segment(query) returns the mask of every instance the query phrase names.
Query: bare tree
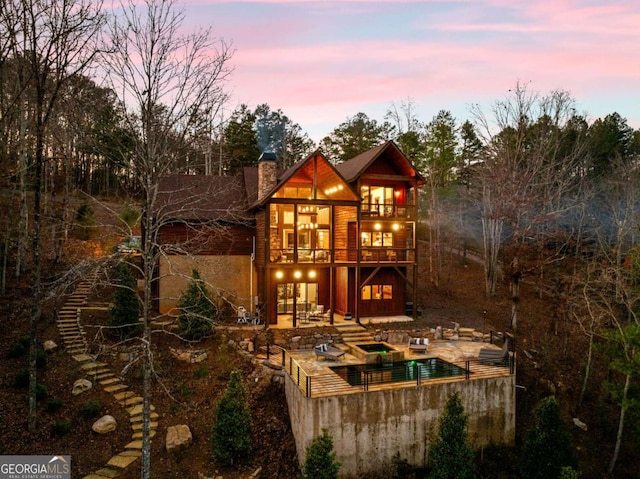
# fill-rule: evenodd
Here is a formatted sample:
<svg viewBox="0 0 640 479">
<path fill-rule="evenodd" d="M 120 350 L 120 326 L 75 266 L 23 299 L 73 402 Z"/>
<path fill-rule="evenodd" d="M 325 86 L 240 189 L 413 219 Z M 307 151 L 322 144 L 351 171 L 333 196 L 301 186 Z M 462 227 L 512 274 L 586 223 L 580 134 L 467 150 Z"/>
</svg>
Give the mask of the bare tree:
<svg viewBox="0 0 640 479">
<path fill-rule="evenodd" d="M 539 258 L 544 258 L 532 253 L 542 248 L 549 236 L 556 232 L 559 221 L 573 205 L 572 200 L 579 185 L 574 174 L 576 166 L 583 152 L 584 141 L 579 138 L 568 142 L 563 134 L 575 114 L 572 98 L 565 91 L 554 91 L 546 96 L 530 93 L 525 86 L 518 84 L 509 97 L 493 105 L 490 117 L 485 116 L 479 109 L 475 109 L 475 118 L 486 146 L 484 163 L 480 169 L 476 195 L 481 205 L 485 255 L 485 276 L 488 296 L 495 294 L 499 256 L 502 252 L 503 268 L 510 281 L 512 300 L 511 326 L 515 331 L 517 323 L 520 281 L 523 276 L 540 267 Z M 536 258 L 532 263 L 527 257 Z"/>
<path fill-rule="evenodd" d="M 20 116 L 29 118 L 28 133 L 30 144 L 23 146 L 30 158 L 29 166 L 33 187 L 33 221 L 31 245 L 33 275 L 32 286 L 33 296 L 30 324 L 30 346 L 29 365 L 30 373 L 29 402 L 29 430 L 33 432 L 36 427 L 36 368 L 37 324 L 41 314 L 41 303 L 43 299 L 43 288 L 41 278 L 41 252 L 43 173 L 49 152 L 45 148 L 52 113 L 58 101 L 61 88 L 71 78 L 87 69 L 96 54 L 95 39 L 103 24 L 104 17 L 101 11 L 101 3 L 87 0 L 11 0 L 3 2 L 3 13 L 0 17 L 3 45 L 8 44 L 11 58 L 20 63 L 20 72 L 16 77 L 20 82 L 12 101 L 14 108 L 18 105 L 28 105 L 29 111 L 20 112 Z M 27 165 L 22 165 L 26 172 Z"/>
<path fill-rule="evenodd" d="M 176 10 L 174 0 L 147 0 L 143 3 L 129 0 L 110 25 L 110 37 L 109 54 L 105 56 L 107 79 L 114 91 L 118 92 L 131 131 L 135 132 L 133 157 L 132 161 L 135 179 L 143 195 L 143 208 L 142 275 L 144 279 L 143 305 L 143 345 L 145 349 L 143 388 L 143 429 L 142 478 L 150 476 L 150 386 L 152 377 L 151 346 L 152 283 L 159 253 L 158 242 L 159 226 L 155 216 L 160 178 L 171 172 L 180 154 L 175 145 L 186 145 L 191 134 L 208 129 L 207 119 L 223 100 L 222 82 L 229 73 L 228 64 L 232 51 L 223 40 L 214 41 L 210 28 L 188 35 L 181 34 L 185 13 Z"/>
</svg>

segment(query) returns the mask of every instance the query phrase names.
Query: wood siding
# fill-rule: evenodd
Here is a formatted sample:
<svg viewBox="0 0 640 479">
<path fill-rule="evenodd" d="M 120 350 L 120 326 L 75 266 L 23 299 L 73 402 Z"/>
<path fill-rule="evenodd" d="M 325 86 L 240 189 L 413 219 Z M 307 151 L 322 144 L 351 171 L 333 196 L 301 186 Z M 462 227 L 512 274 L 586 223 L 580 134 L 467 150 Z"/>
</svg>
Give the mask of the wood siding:
<svg viewBox="0 0 640 479">
<path fill-rule="evenodd" d="M 181 222 L 163 226 L 159 229 L 158 242 L 164 245 L 171 245 L 187 254 L 206 255 L 250 255 L 253 250 L 253 239 L 255 235 L 255 229 L 244 225 L 229 225 L 225 226 L 217 225 L 213 226 L 207 225 L 191 225 Z"/>
<path fill-rule="evenodd" d="M 359 317 L 378 316 L 401 315 L 405 314 L 405 301 L 406 287 L 405 282 L 396 269 L 388 267 L 382 268 L 369 280 L 367 284 L 378 285 L 392 285 L 393 291 L 393 298 L 389 300 L 360 300 L 359 309 Z M 361 280 L 365 281 L 374 270 L 373 268 L 362 268 L 361 273 Z M 357 295 L 361 296 L 360 290 Z"/>
</svg>

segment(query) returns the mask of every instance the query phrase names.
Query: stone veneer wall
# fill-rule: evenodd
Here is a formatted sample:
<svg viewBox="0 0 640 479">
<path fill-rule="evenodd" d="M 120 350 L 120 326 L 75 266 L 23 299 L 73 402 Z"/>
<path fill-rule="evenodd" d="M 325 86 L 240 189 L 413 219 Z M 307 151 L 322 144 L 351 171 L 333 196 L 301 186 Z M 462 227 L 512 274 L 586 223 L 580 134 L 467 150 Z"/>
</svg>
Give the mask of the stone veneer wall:
<svg viewBox="0 0 640 479">
<path fill-rule="evenodd" d="M 477 448 L 493 444 L 513 444 L 515 437 L 515 375 L 505 377 L 449 382 L 410 387 L 317 398 L 307 398 L 287 374 L 285 381 L 285 389 L 291 422 L 300 464 L 304 464 L 306 447 L 326 428 L 333 438 L 337 459 L 341 463 L 340 476 L 364 477 L 368 474 L 378 473 L 390 465 L 392 457 L 397 453 L 411 464 L 417 466 L 425 466 L 428 462 L 428 451 L 437 431 L 438 420 L 449 395 L 456 391 L 460 393 L 465 410 L 469 417 L 468 431 L 470 441 Z"/>
<path fill-rule="evenodd" d="M 159 300 L 159 312 L 168 313 L 178 305 L 180 296 L 186 289 L 189 283 L 193 269 L 198 269 L 202 279 L 206 281 L 211 296 L 215 301 L 216 295 L 215 289 L 220 289 L 227 299 L 235 301 L 237 306 L 243 305 L 247 310 L 251 310 L 251 271 L 252 266 L 250 256 L 220 256 L 206 255 L 194 257 L 176 255 L 167 257 L 161 257 L 159 269 L 160 290 L 163 294 Z M 257 295 L 257 275 L 253 274 L 253 294 Z"/>
<path fill-rule="evenodd" d="M 418 337 L 422 338 L 463 341 L 482 342 L 490 342 L 490 333 L 483 333 L 472 328 L 462 328 L 450 329 L 444 328 L 413 329 L 392 329 L 388 330 L 376 329 L 372 332 L 372 340 L 378 342 L 382 341 L 391 344 L 408 344 L 410 338 Z M 294 331 L 272 329 L 273 343 L 288 350 L 300 350 L 311 349 L 318 344 L 327 343 L 334 343 L 338 344 L 343 342 L 342 335 L 338 333 L 319 332 L 311 328 L 307 329 L 303 328 Z"/>
</svg>

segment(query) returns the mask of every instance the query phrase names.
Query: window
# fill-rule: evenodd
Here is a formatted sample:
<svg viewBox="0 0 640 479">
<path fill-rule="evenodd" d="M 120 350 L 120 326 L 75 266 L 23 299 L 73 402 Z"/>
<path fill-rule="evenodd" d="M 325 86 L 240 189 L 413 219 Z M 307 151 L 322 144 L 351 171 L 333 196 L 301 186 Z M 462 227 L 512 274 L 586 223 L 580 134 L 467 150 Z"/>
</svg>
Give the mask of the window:
<svg viewBox="0 0 640 479">
<path fill-rule="evenodd" d="M 393 233 L 389 232 L 361 232 L 361 245 L 365 247 L 393 247 Z"/>
<path fill-rule="evenodd" d="M 381 212 L 380 209 L 380 205 L 393 205 L 394 201 L 394 191 L 393 187 L 375 186 L 370 185 L 361 187 L 361 192 L 360 190 L 363 206 L 363 211 Z"/>
<path fill-rule="evenodd" d="M 361 300 L 389 300 L 393 299 L 393 285 L 367 285 L 362 288 L 361 295 Z"/>
</svg>

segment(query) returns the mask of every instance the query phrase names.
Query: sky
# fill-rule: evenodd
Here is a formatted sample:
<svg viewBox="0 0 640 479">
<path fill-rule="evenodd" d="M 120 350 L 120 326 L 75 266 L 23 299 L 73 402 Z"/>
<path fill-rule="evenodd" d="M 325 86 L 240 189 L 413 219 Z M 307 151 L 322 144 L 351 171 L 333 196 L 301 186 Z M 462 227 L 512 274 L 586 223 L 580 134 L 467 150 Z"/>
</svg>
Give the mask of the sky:
<svg viewBox="0 0 640 479">
<path fill-rule="evenodd" d="M 617 111 L 633 128 L 640 129 L 640 0 L 518 0 L 367 1 L 357 0 L 331 1 L 281 0 L 234 1 L 214 0 L 185 0 L 186 27 L 212 27 L 214 35 L 230 43 L 235 51 L 231 61 L 233 71 L 227 86 L 231 98 L 227 108 L 227 116 L 242 102 L 252 108 L 263 103 L 280 110 L 317 142 L 346 120 L 360 112 L 381 123 L 390 107 L 412 101 L 418 120 L 427 123 L 441 110 L 449 110 L 459 123 L 472 118 L 471 106 L 475 104 L 488 113 L 495 102 L 505 98 L 516 83 L 526 84 L 528 90 L 545 94 L 557 89 L 568 91 L 576 101 L 576 109 L 592 120 Z"/>
</svg>

